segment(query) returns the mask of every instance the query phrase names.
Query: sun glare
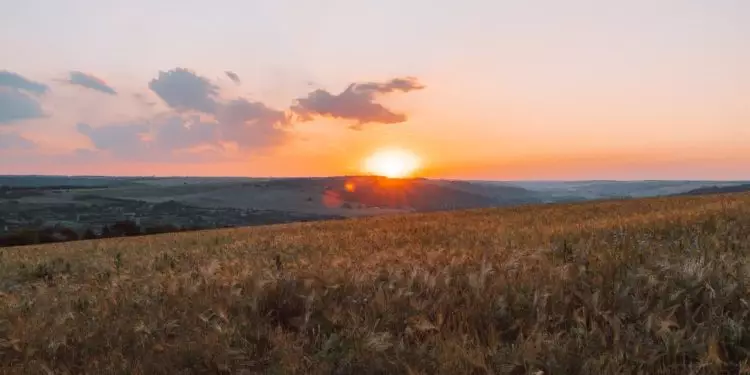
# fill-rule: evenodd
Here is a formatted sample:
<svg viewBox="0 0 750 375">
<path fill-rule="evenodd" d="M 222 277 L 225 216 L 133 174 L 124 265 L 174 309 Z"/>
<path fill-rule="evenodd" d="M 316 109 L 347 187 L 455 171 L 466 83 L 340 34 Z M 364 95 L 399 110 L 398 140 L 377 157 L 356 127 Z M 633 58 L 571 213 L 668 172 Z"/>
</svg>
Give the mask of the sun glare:
<svg viewBox="0 0 750 375">
<path fill-rule="evenodd" d="M 420 159 L 413 153 L 409 151 L 398 149 L 388 149 L 375 152 L 364 161 L 364 172 L 391 178 L 402 178 L 412 176 L 420 166 Z"/>
</svg>

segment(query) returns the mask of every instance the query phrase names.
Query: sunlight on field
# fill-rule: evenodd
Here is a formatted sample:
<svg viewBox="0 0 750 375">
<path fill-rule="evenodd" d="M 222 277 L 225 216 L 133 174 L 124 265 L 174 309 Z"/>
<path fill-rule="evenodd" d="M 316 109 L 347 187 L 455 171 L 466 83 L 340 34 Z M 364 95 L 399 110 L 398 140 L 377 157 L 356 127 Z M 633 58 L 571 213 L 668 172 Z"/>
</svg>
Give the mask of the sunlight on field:
<svg viewBox="0 0 750 375">
<path fill-rule="evenodd" d="M 748 369 L 749 317 L 750 194 L 635 200 L 408 215 L 114 239 L 5 249 L 0 254 L 0 373 L 121 373 L 144 374 L 211 373 L 356 374 L 509 374 L 716 373 Z"/>
</svg>

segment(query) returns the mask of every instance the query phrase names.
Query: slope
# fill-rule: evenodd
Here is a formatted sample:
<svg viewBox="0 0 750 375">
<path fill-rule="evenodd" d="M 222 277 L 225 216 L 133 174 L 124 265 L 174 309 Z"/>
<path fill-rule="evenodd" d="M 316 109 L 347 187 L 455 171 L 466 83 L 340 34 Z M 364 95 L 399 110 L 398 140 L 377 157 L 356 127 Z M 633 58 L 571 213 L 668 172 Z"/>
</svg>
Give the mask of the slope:
<svg viewBox="0 0 750 375">
<path fill-rule="evenodd" d="M 584 374 L 737 372 L 748 363 L 749 314 L 750 193 L 720 196 L 681 197 L 386 216 L 357 219 L 104 240 L 4 249 L 0 263 L 0 373 L 123 373 L 140 374 L 239 373 L 338 374 L 580 373 Z"/>
</svg>

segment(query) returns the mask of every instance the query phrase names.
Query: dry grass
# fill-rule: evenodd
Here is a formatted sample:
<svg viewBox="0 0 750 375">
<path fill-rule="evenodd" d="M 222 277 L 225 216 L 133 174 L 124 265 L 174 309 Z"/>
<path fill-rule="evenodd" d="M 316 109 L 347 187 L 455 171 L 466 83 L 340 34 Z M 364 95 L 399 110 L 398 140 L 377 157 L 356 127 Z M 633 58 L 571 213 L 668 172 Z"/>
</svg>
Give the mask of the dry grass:
<svg viewBox="0 0 750 375">
<path fill-rule="evenodd" d="M 480 374 L 749 373 L 750 283 L 750 194 L 637 200 L 411 215 L 93 241 L 4 249 L 0 261 L 0 373 L 178 374 L 201 373 L 333 374 Z"/>
</svg>

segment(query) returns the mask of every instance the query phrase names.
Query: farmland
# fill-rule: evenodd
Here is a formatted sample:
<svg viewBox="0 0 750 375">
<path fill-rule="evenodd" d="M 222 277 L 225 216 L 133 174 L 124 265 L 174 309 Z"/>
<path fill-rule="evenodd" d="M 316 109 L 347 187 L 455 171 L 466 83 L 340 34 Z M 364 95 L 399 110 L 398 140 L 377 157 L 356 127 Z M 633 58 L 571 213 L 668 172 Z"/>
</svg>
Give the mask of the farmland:
<svg viewBox="0 0 750 375">
<path fill-rule="evenodd" d="M 2 249 L 0 258 L 0 373 L 181 374 L 203 373 L 338 374 L 527 374 L 701 373 L 750 372 L 750 268 L 750 193 L 619 200 L 411 214 L 74 242 Z"/>
</svg>

